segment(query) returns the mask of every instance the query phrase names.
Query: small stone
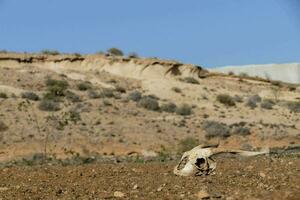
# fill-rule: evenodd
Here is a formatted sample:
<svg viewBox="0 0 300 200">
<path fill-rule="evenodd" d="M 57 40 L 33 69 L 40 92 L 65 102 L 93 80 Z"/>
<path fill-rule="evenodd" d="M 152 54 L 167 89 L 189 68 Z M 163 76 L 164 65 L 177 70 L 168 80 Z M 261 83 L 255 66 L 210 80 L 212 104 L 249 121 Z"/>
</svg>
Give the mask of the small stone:
<svg viewBox="0 0 300 200">
<path fill-rule="evenodd" d="M 163 187 L 160 186 L 157 190 L 157 192 L 158 192 L 162 191 Z"/>
<path fill-rule="evenodd" d="M 134 190 L 138 189 L 138 185 L 136 183 L 133 187 Z"/>
<path fill-rule="evenodd" d="M 124 193 L 119 191 L 115 191 L 114 193 L 114 197 L 118 198 L 122 198 L 126 196 L 125 195 Z"/>
<path fill-rule="evenodd" d="M 259 174 L 260 177 L 265 178 L 266 177 L 265 173 L 261 172 Z"/>
<path fill-rule="evenodd" d="M 198 192 L 196 196 L 198 200 L 207 199 L 211 198 L 210 197 L 210 196 L 207 191 L 203 190 L 202 190 Z"/>
</svg>

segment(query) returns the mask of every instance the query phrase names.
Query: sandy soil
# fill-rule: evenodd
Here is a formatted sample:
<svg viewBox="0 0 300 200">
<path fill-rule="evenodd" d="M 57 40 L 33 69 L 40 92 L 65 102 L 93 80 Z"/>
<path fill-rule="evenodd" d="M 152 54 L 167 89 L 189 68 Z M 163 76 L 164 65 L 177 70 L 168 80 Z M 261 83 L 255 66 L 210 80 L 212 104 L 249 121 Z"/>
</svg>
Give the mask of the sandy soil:
<svg viewBox="0 0 300 200">
<path fill-rule="evenodd" d="M 294 200 L 299 199 L 300 193 L 300 161 L 299 157 L 292 156 L 276 158 L 262 157 L 249 159 L 223 158 L 218 159 L 218 169 L 214 175 L 201 177 L 177 177 L 172 172 L 175 162 L 160 163 L 102 164 L 96 164 L 76 166 L 49 166 L 45 165 L 30 167 L 13 167 L 0 170 L 0 198 L 3 199 L 229 199 L 277 199 Z"/>
</svg>

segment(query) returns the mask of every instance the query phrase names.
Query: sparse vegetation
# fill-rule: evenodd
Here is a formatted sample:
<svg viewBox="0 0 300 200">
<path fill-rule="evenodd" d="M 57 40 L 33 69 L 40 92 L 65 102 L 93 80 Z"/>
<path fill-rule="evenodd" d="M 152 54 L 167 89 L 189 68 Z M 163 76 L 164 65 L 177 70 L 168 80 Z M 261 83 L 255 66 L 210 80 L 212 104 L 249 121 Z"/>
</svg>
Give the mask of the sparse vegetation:
<svg viewBox="0 0 300 200">
<path fill-rule="evenodd" d="M 40 99 L 38 95 L 33 92 L 23 92 L 21 95 L 22 98 L 34 101 L 38 101 Z"/>
<path fill-rule="evenodd" d="M 120 49 L 116 48 L 111 48 L 107 50 L 108 53 L 114 56 L 123 56 L 124 54 Z"/>
<path fill-rule="evenodd" d="M 105 88 L 101 91 L 100 96 L 103 98 L 111 98 L 115 97 L 114 92 L 114 90 L 110 88 Z"/>
<path fill-rule="evenodd" d="M 214 137 L 226 138 L 230 136 L 230 131 L 229 127 L 225 124 L 219 122 L 213 121 L 205 121 L 203 124 L 203 129 L 204 129 L 206 133 L 205 132 L 205 136 L 207 139 L 216 138 Z"/>
<path fill-rule="evenodd" d="M 249 76 L 246 72 L 242 72 L 238 74 L 240 75 L 238 76 L 245 77 L 249 77 Z"/>
<path fill-rule="evenodd" d="M 292 112 L 296 113 L 300 113 L 300 101 L 298 102 L 288 102 L 287 105 L 288 109 Z"/>
<path fill-rule="evenodd" d="M 187 83 L 194 84 L 200 84 L 198 80 L 192 77 L 186 77 L 182 79 L 182 81 Z"/>
<path fill-rule="evenodd" d="M 59 55 L 60 53 L 60 52 L 56 50 L 52 50 L 46 49 L 41 51 L 42 54 L 51 55 Z"/>
<path fill-rule="evenodd" d="M 232 134 L 235 135 L 246 136 L 251 134 L 250 129 L 251 128 L 239 126 L 234 128 L 233 127 Z"/>
<path fill-rule="evenodd" d="M 90 98 L 94 99 L 101 98 L 101 96 L 99 92 L 95 90 L 89 90 L 88 95 Z"/>
<path fill-rule="evenodd" d="M 79 96 L 73 92 L 69 90 L 68 89 L 65 93 L 65 97 L 72 102 L 81 102 L 82 101 L 80 97 L 81 96 Z"/>
<path fill-rule="evenodd" d="M 158 101 L 156 99 L 149 97 L 142 97 L 141 100 L 140 100 L 138 105 L 148 110 L 157 111 L 160 109 L 159 106 Z"/>
<path fill-rule="evenodd" d="M 60 97 L 65 96 L 65 92 L 69 85 L 67 81 L 63 80 L 57 80 L 49 78 L 49 79 L 46 80 L 47 89 L 47 93 L 45 94 L 44 95 L 44 99 L 53 100 L 58 100 L 59 98 Z"/>
<path fill-rule="evenodd" d="M 216 99 L 217 99 L 217 101 L 227 106 L 234 106 L 236 105 L 235 102 L 234 98 L 227 94 L 219 94 Z"/>
<path fill-rule="evenodd" d="M 92 86 L 90 82 L 82 82 L 78 84 L 77 85 L 78 90 L 83 91 L 84 91 L 88 90 L 92 88 Z"/>
<path fill-rule="evenodd" d="M 261 103 L 261 108 L 271 110 L 272 109 L 274 104 L 275 104 L 272 100 L 268 99 L 264 99 Z"/>
<path fill-rule="evenodd" d="M 182 105 L 176 108 L 176 114 L 185 116 L 193 114 L 192 113 L 192 107 L 187 104 L 182 104 Z"/>
<path fill-rule="evenodd" d="M 236 94 L 233 98 L 235 102 L 242 103 L 243 102 L 243 98 L 237 95 Z"/>
<path fill-rule="evenodd" d="M 177 87 L 173 87 L 172 90 L 173 91 L 177 93 L 181 93 L 183 91 L 181 89 Z"/>
<path fill-rule="evenodd" d="M 8 98 L 7 94 L 3 92 L 0 92 L 0 98 L 6 99 L 7 98 Z"/>
<path fill-rule="evenodd" d="M 128 54 L 128 58 L 139 58 L 138 54 L 134 52 L 132 52 Z"/>
<path fill-rule="evenodd" d="M 254 95 L 249 97 L 248 98 L 246 104 L 246 106 L 251 107 L 249 108 L 253 109 L 257 107 L 257 103 L 260 102 L 261 102 L 261 97 L 258 95 Z"/>
<path fill-rule="evenodd" d="M 179 153 L 180 153 L 190 150 L 196 146 L 199 145 L 199 141 L 196 139 L 192 137 L 186 137 L 186 138 L 180 141 L 179 144 Z"/>
<path fill-rule="evenodd" d="M 233 71 L 229 71 L 228 74 L 229 75 L 231 76 L 235 75 Z"/>
<path fill-rule="evenodd" d="M 53 100 L 48 99 L 44 99 L 40 102 L 39 107 L 39 109 L 43 111 L 56 111 L 60 110 L 60 108 L 59 103 Z"/>
<path fill-rule="evenodd" d="M 161 111 L 172 113 L 174 113 L 175 112 L 177 108 L 176 104 L 170 102 L 170 103 L 163 104 L 161 107 Z"/>
<path fill-rule="evenodd" d="M 116 86 L 115 90 L 118 92 L 122 93 L 126 93 L 126 89 L 124 87 L 120 86 Z"/>
<path fill-rule="evenodd" d="M 142 97 L 142 93 L 136 90 L 136 91 L 131 92 L 128 96 L 128 99 L 136 102 L 140 101 Z"/>
<path fill-rule="evenodd" d="M 8 126 L 2 121 L 0 119 L 0 132 L 4 132 L 4 131 L 8 130 Z"/>
</svg>

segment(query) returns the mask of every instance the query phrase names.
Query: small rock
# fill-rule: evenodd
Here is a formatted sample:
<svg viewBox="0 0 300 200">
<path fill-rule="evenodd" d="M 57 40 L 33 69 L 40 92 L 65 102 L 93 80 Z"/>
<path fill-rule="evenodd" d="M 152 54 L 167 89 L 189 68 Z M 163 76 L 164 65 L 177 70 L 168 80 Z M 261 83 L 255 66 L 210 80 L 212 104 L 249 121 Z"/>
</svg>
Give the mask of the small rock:
<svg viewBox="0 0 300 200">
<path fill-rule="evenodd" d="M 158 192 L 162 191 L 163 187 L 160 186 L 157 190 L 157 192 Z"/>
<path fill-rule="evenodd" d="M 259 174 L 260 177 L 265 178 L 266 177 L 265 173 L 261 172 Z"/>
<path fill-rule="evenodd" d="M 202 190 L 198 192 L 196 196 L 198 200 L 207 199 L 211 198 L 210 197 L 210 196 L 207 191 L 203 190 Z"/>
<path fill-rule="evenodd" d="M 119 191 L 115 191 L 114 193 L 114 197 L 118 198 L 122 198 L 125 197 L 125 194 Z"/>
<path fill-rule="evenodd" d="M 136 183 L 133 187 L 134 190 L 138 189 L 138 185 Z"/>
</svg>

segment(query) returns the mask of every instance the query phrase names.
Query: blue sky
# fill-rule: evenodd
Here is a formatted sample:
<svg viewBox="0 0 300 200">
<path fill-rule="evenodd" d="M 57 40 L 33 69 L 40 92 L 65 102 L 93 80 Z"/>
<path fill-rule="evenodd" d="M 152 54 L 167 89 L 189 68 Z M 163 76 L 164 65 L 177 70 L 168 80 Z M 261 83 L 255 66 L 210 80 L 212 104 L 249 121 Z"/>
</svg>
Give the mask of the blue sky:
<svg viewBox="0 0 300 200">
<path fill-rule="evenodd" d="M 105 50 L 111 47 L 118 47 L 126 53 L 135 52 L 142 56 L 149 57 L 158 57 L 177 60 L 187 63 L 192 63 L 207 67 L 229 65 L 300 62 L 300 0 L 162 0 L 118 0 L 4 0 L 0 0 L 0 49 L 15 51 L 37 52 L 43 49 L 54 49 L 64 52 L 92 53 Z"/>
</svg>

